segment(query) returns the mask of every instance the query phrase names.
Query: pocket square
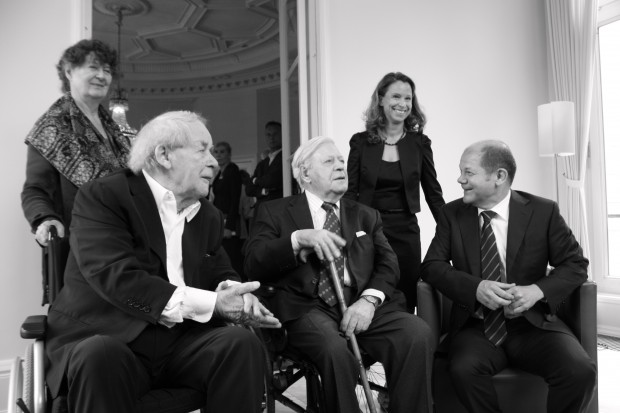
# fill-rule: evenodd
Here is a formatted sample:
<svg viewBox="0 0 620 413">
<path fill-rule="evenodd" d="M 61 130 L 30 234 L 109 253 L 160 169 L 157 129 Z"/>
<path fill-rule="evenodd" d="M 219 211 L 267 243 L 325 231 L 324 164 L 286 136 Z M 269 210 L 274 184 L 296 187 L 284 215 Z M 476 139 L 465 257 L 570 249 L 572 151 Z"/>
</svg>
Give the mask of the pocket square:
<svg viewBox="0 0 620 413">
<path fill-rule="evenodd" d="M 363 236 L 367 234 L 363 231 L 357 231 L 356 233 L 356 237 L 358 237 L 358 238 Z"/>
</svg>

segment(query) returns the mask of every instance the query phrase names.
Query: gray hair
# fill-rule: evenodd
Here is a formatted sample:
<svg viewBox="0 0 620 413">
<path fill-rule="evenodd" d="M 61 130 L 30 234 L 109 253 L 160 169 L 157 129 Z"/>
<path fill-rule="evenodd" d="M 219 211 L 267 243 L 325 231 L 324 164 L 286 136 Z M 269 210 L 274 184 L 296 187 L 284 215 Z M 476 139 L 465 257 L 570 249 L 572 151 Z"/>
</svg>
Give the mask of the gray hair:
<svg viewBox="0 0 620 413">
<path fill-rule="evenodd" d="M 309 160 L 317 149 L 324 144 L 331 143 L 335 145 L 334 139 L 324 136 L 320 136 L 313 138 L 301 145 L 294 153 L 291 165 L 293 176 L 297 181 L 300 187 L 306 189 L 301 178 L 301 174 L 302 168 L 309 168 Z"/>
<path fill-rule="evenodd" d="M 206 126 L 206 119 L 197 113 L 186 111 L 172 111 L 166 112 L 154 118 L 144 125 L 136 136 L 133 143 L 129 157 L 128 166 L 133 172 L 137 174 L 143 169 L 149 170 L 150 169 L 158 168 L 158 164 L 155 159 L 155 150 L 157 146 L 162 145 L 172 149 L 187 145 L 191 140 L 191 124 L 199 123 Z"/>
</svg>

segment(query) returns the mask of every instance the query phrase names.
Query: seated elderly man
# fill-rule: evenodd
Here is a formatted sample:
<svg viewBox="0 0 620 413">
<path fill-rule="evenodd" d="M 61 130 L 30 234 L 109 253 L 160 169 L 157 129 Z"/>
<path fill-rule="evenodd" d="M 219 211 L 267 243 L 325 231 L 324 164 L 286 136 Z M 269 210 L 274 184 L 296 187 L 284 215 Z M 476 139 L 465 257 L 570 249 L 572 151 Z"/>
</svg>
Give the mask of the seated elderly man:
<svg viewBox="0 0 620 413">
<path fill-rule="evenodd" d="M 186 387 L 205 392 L 208 411 L 259 412 L 263 392 L 264 366 L 260 342 L 248 330 L 227 324 L 231 321 L 264 327 L 279 327 L 279 322 L 249 293 L 259 287 L 259 282 L 240 284 L 221 245 L 224 229 L 223 215 L 205 200 L 216 163 L 210 152 L 212 140 L 202 117 L 190 112 L 169 112 L 156 117 L 144 126 L 135 139 L 128 162 L 131 168 L 84 185 L 80 189 L 75 200 L 70 239 L 71 252 L 65 274 L 65 285 L 50 310 L 46 346 L 49 363 L 46 376 L 53 397 L 66 392 L 70 412 L 133 412 L 137 400 L 151 389 L 158 387 Z M 231 397 L 233 392 L 244 397 Z"/>
<path fill-rule="evenodd" d="M 406 312 L 404 296 L 396 289 L 399 273 L 396 257 L 383 234 L 379 212 L 356 202 L 341 198 L 348 186 L 344 159 L 330 138 L 317 137 L 302 145 L 295 153 L 292 164 L 294 176 L 305 193 L 263 203 L 258 208 L 248 243 L 245 269 L 250 278 L 275 285 L 276 292 L 269 305 L 286 329 L 290 346 L 307 356 L 318 368 L 324 387 L 328 412 L 355 412 L 359 410 L 354 390 L 359 367 L 345 337 L 356 334 L 359 347 L 371 357 L 383 364 L 387 377 L 391 412 L 431 412 L 430 380 L 432 351 L 429 328 L 422 320 Z M 326 267 L 327 261 L 334 261 L 344 282 L 344 292 L 348 308 L 344 314 L 340 313 Z"/>
</svg>

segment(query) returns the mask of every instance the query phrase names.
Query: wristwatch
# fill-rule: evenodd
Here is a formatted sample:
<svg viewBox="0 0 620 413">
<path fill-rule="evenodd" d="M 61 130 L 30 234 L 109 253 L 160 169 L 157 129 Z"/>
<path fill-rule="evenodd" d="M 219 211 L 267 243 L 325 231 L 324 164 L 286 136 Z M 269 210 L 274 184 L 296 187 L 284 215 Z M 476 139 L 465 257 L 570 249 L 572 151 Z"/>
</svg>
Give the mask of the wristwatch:
<svg viewBox="0 0 620 413">
<path fill-rule="evenodd" d="M 380 300 L 378 297 L 370 295 L 364 295 L 360 297 L 373 305 L 375 309 L 380 305 Z"/>
</svg>

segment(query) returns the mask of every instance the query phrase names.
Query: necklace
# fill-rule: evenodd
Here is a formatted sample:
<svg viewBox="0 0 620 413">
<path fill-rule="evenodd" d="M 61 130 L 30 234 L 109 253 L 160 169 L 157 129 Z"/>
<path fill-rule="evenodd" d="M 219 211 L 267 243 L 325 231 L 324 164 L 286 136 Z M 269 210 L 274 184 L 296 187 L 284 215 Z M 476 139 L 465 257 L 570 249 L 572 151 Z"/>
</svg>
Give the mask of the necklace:
<svg viewBox="0 0 620 413">
<path fill-rule="evenodd" d="M 390 143 L 391 142 L 387 142 L 387 138 L 384 138 L 383 141 L 384 144 L 390 146 L 396 146 L 396 145 L 399 141 L 405 137 L 406 133 L 406 131 L 404 130 L 401 136 L 395 141 Z"/>
</svg>

